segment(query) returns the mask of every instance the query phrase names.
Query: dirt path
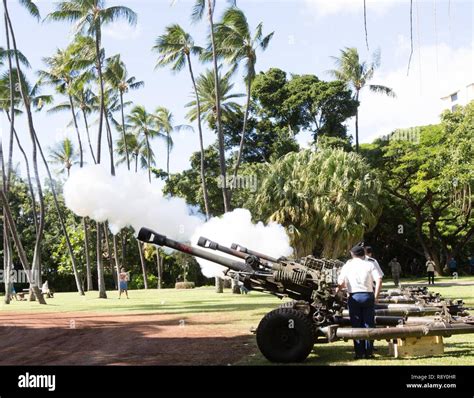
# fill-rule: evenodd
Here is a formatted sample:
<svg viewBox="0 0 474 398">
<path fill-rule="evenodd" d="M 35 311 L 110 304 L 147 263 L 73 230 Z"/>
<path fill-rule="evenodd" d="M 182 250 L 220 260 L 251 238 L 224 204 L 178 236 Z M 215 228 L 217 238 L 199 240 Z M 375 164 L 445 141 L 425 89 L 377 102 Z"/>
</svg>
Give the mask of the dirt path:
<svg viewBox="0 0 474 398">
<path fill-rule="evenodd" d="M 106 314 L 74 312 L 30 314 L 29 313 L 0 313 L 0 365 L 223 365 L 235 363 L 251 352 L 251 341 L 253 337 L 243 328 L 232 326 L 230 315 L 202 314 L 195 314 L 185 317 L 175 314 Z"/>
</svg>

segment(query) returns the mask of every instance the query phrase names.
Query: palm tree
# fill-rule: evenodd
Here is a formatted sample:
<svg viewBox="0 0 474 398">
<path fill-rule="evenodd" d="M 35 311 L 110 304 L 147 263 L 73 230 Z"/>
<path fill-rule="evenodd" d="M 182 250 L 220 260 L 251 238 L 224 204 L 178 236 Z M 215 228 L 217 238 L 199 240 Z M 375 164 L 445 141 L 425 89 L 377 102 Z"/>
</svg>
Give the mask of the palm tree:
<svg viewBox="0 0 474 398">
<path fill-rule="evenodd" d="M 198 96 L 200 103 L 200 112 L 202 117 L 208 124 L 210 128 L 217 128 L 217 107 L 215 94 L 215 82 L 212 70 L 208 69 L 196 79 Z M 244 94 L 231 94 L 234 84 L 230 82 L 231 75 L 231 71 L 223 76 L 219 73 L 218 79 L 219 81 L 219 92 L 218 96 L 221 110 L 221 116 L 224 120 L 240 109 L 240 105 L 236 102 L 231 100 L 244 96 Z M 197 120 L 198 114 L 197 101 L 193 100 L 184 106 L 191 108 L 187 114 L 187 118 L 191 121 Z"/>
<path fill-rule="evenodd" d="M 256 74 L 255 69 L 257 58 L 257 49 L 266 50 L 274 32 L 264 36 L 262 31 L 263 27 L 262 23 L 258 24 L 253 35 L 252 34 L 246 17 L 242 10 L 232 7 L 226 10 L 222 18 L 221 22 L 216 25 L 215 39 L 217 44 L 217 52 L 219 56 L 223 56 L 226 61 L 235 67 L 241 62 L 245 62 L 245 75 L 244 79 L 246 83 L 246 100 L 243 125 L 237 158 L 233 174 L 233 180 L 236 181 L 238 170 L 240 165 L 248 119 L 250 103 L 252 82 L 253 82 Z"/>
<path fill-rule="evenodd" d="M 169 181 L 169 167 L 170 153 L 173 147 L 174 143 L 171 134 L 174 132 L 178 132 L 182 130 L 187 129 L 192 130 L 191 126 L 187 125 L 181 125 L 173 126 L 173 115 L 167 108 L 163 107 L 158 107 L 155 112 L 154 116 L 158 130 L 164 132 L 166 135 L 165 139 L 167 144 L 167 158 L 166 165 L 167 178 Z"/>
<path fill-rule="evenodd" d="M 323 256 L 333 258 L 340 256 L 350 248 L 352 244 L 363 239 L 364 233 L 373 229 L 376 225 L 381 212 L 381 183 L 360 156 L 353 152 L 349 153 L 339 149 L 326 148 L 316 151 L 311 149 L 290 153 L 269 166 L 256 199 L 257 216 L 280 223 L 288 229 L 291 241 L 298 257 L 310 254 L 317 248 L 321 250 Z"/>
<path fill-rule="evenodd" d="M 193 39 L 190 34 L 186 33 L 181 26 L 176 24 L 166 27 L 165 34 L 157 38 L 153 50 L 160 54 L 156 66 L 159 67 L 170 65 L 173 72 L 180 72 L 187 64 L 193 86 L 195 98 L 196 98 L 197 118 L 201 158 L 200 163 L 200 171 L 203 194 L 203 199 L 205 207 L 206 219 L 210 217 L 207 186 L 205 181 L 204 150 L 203 137 L 201 119 L 201 107 L 196 85 L 191 59 L 191 55 L 200 55 L 203 49 L 195 44 Z"/>
<path fill-rule="evenodd" d="M 104 74 L 106 80 L 109 85 L 118 92 L 120 96 L 121 125 L 122 137 L 122 142 L 123 142 L 125 151 L 127 168 L 130 170 L 130 166 L 129 151 L 126 138 L 125 140 L 126 133 L 126 129 L 124 111 L 124 104 L 123 100 L 124 94 L 131 90 L 135 90 L 144 86 L 144 81 L 137 81 L 135 76 L 129 77 L 124 63 L 121 59 L 119 54 L 108 59 L 106 70 Z"/>
<path fill-rule="evenodd" d="M 213 19 L 215 7 L 215 0 L 207 0 L 207 13 L 210 33 L 210 37 L 212 53 L 213 67 L 215 106 L 215 115 L 218 139 L 219 159 L 220 170 L 222 181 L 222 189 L 224 205 L 224 211 L 226 212 L 230 211 L 230 199 L 228 193 L 226 179 L 226 170 L 225 155 L 224 138 L 221 117 L 221 105 L 219 95 L 221 91 L 219 85 L 219 69 L 217 61 L 217 57 L 215 37 L 215 28 Z M 206 0 L 196 0 L 192 13 L 192 21 L 198 21 L 202 19 L 206 8 Z M 231 5 L 236 5 L 236 0 L 230 0 Z"/>
<path fill-rule="evenodd" d="M 32 210 L 35 227 L 36 228 L 38 219 L 36 211 L 35 199 L 28 158 L 20 142 L 14 126 L 14 120 L 15 114 L 21 112 L 17 107 L 19 100 L 14 94 L 14 76 L 12 64 L 12 58 L 14 55 L 10 47 L 8 28 L 6 30 L 8 50 L 0 47 L 0 66 L 4 65 L 5 58 L 8 63 L 8 71 L 1 77 L 0 84 L 0 110 L 5 113 L 10 123 L 10 129 L 7 170 L 4 167 L 2 143 L 0 141 L 0 153 L 2 169 L 2 191 L 7 199 L 9 190 L 12 171 L 14 138 L 24 158 L 27 174 L 27 178 L 31 199 Z M 4 300 L 5 304 L 10 304 L 11 299 L 12 285 L 9 277 L 13 264 L 13 249 L 10 237 L 10 231 L 8 223 L 4 221 L 3 226 L 3 264 L 6 277 L 4 279 L 5 293 Z M 17 54 L 19 59 L 23 66 L 30 67 L 29 62 L 22 53 L 18 51 Z M 5 215 L 8 210 L 4 205 L 1 213 Z"/>
<path fill-rule="evenodd" d="M 75 29 L 77 33 L 86 33 L 94 38 L 95 44 L 95 56 L 96 68 L 99 80 L 100 102 L 97 153 L 97 163 L 100 163 L 101 157 L 101 147 L 102 129 L 105 106 L 104 99 L 104 80 L 102 70 L 102 64 L 103 52 L 101 47 L 102 43 L 102 27 L 123 18 L 132 26 L 136 24 L 137 18 L 136 14 L 129 7 L 117 6 L 105 7 L 105 0 L 68 0 L 57 3 L 56 10 L 48 15 L 47 19 L 58 21 L 65 21 L 76 22 Z"/>
<path fill-rule="evenodd" d="M 373 60 L 369 63 L 360 61 L 358 52 L 356 48 L 346 48 L 340 51 L 341 53 L 340 57 L 332 57 L 336 65 L 337 69 L 328 71 L 337 79 L 346 82 L 347 86 L 355 92 L 354 99 L 359 102 L 360 91 L 366 86 L 373 92 L 384 94 L 391 97 L 395 97 L 395 93 L 391 88 L 381 85 L 372 85 L 367 83 L 373 78 L 375 70 L 380 66 L 380 52 L 378 51 L 373 54 Z M 356 149 L 357 153 L 359 150 L 358 115 L 358 106 L 357 108 L 355 119 L 355 127 Z"/>
<path fill-rule="evenodd" d="M 77 120 L 75 105 L 73 99 L 73 83 L 77 75 L 77 71 L 73 56 L 69 49 L 63 50 L 57 49 L 55 54 L 53 56 L 43 58 L 43 62 L 48 66 L 48 71 L 40 71 L 39 75 L 43 82 L 55 86 L 58 93 L 66 95 L 68 99 L 67 106 L 72 114 L 72 118 L 78 142 L 79 148 L 80 166 L 83 167 L 83 152 L 82 141 Z M 53 108 L 53 111 L 67 108 L 62 103 L 60 108 Z"/>
<path fill-rule="evenodd" d="M 116 152 L 118 156 L 117 165 L 128 162 L 127 161 L 126 151 L 125 147 L 124 138 L 127 140 L 127 149 L 129 153 L 129 160 L 131 156 L 131 162 L 134 162 L 134 168 L 135 172 L 138 172 L 138 161 L 142 165 L 146 165 L 147 160 L 144 156 L 143 146 L 143 142 L 139 141 L 135 135 L 131 133 L 126 133 L 124 137 L 123 136 L 116 141 Z"/>
<path fill-rule="evenodd" d="M 102 70 L 102 59 L 104 55 L 102 48 L 102 26 L 113 22 L 121 18 L 125 18 L 130 25 L 136 25 L 137 15 L 129 7 L 117 6 L 105 7 L 105 0 L 68 0 L 60 2 L 57 6 L 55 11 L 49 14 L 47 18 L 52 20 L 61 21 L 65 20 L 76 23 L 75 29 L 77 33 L 83 32 L 93 37 L 95 44 L 95 54 L 96 68 L 98 76 L 100 97 L 99 125 L 98 129 L 96 161 L 100 164 L 101 158 L 101 147 L 103 120 L 105 114 L 104 81 Z M 101 244 L 101 228 L 97 222 L 97 258 L 99 293 L 99 298 L 107 298 L 105 287 L 104 273 L 102 261 Z M 109 151 L 111 159 L 111 172 L 114 173 L 113 150 L 111 137 L 108 137 Z"/>
<path fill-rule="evenodd" d="M 146 164 L 148 171 L 149 182 L 151 183 L 151 168 L 154 163 L 153 153 L 151 148 L 150 141 L 154 138 L 158 137 L 161 138 L 166 138 L 156 127 L 156 121 L 154 115 L 147 112 L 143 106 L 137 104 L 131 111 L 127 117 L 127 121 L 132 131 L 137 137 L 138 140 L 142 140 L 144 144 L 144 153 L 146 153 Z"/>
<path fill-rule="evenodd" d="M 68 138 L 66 138 L 58 143 L 57 143 L 55 147 L 50 149 L 50 162 L 58 165 L 61 167 L 60 172 L 66 172 L 69 178 L 71 167 L 75 164 L 77 164 L 77 158 L 78 156 L 74 149 L 73 142 Z"/>
<path fill-rule="evenodd" d="M 34 125 L 31 108 L 32 105 L 41 107 L 42 99 L 40 98 L 36 104 L 32 100 L 30 93 L 26 90 L 26 86 L 23 82 L 21 68 L 21 63 L 19 59 L 18 50 L 16 39 L 6 0 L 3 1 L 7 36 L 7 50 L 10 51 L 10 34 L 13 47 L 13 55 L 15 60 L 19 91 L 26 114 L 30 136 L 32 141 L 33 155 L 32 153 L 33 165 L 37 184 L 39 201 L 40 203 L 39 222 L 36 237 L 33 259 L 32 269 L 38 271 L 41 278 L 40 250 L 39 249 L 42 241 L 44 226 L 44 219 L 45 211 L 41 183 L 38 175 L 37 152 L 38 150 L 44 164 L 51 186 L 51 190 L 55 206 L 58 212 L 58 216 L 71 259 L 78 292 L 82 295 L 84 294 L 77 270 L 77 266 L 73 250 L 60 208 L 49 167 L 38 138 Z M 39 12 L 37 6 L 30 0 L 21 0 L 21 4 L 29 11 L 32 16 L 39 18 Z M 31 286 L 35 296 L 42 305 L 46 303 L 42 295 L 37 295 L 38 289 L 34 282 Z M 9 64 L 10 78 L 13 74 L 12 63 L 9 57 Z M 15 242 L 20 256 L 21 254 L 21 243 Z M 27 264 L 22 260 L 23 265 L 26 269 Z M 15 238 L 13 229 L 11 237 Z M 11 228 L 13 222 L 9 222 Z M 13 120 L 10 125 L 13 126 Z M 35 92 L 35 88 L 31 91 Z"/>
</svg>

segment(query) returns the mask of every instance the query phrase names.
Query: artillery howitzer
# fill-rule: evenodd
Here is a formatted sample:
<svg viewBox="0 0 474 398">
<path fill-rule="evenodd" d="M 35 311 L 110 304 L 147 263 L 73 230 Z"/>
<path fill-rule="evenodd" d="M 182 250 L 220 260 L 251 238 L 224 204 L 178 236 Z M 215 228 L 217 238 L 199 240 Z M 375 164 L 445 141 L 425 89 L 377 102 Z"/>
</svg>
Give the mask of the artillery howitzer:
<svg viewBox="0 0 474 398">
<path fill-rule="evenodd" d="M 199 249 L 176 241 L 143 227 L 137 236 L 140 241 L 171 248 L 219 264 L 227 268 L 226 274 L 239 280 L 247 289 L 268 293 L 281 298 L 288 297 L 293 299 L 265 315 L 260 322 L 256 331 L 257 344 L 264 357 L 273 362 L 300 362 L 305 360 L 312 350 L 315 343 L 326 343 L 341 339 L 366 339 L 375 340 L 402 337 L 433 335 L 449 337 L 454 334 L 474 333 L 474 318 L 467 315 L 462 302 L 452 302 L 444 300 L 438 295 L 432 294 L 425 289 L 407 289 L 397 292 L 384 291 L 381 295 L 381 300 L 390 300 L 376 305 L 376 327 L 367 329 L 345 327 L 350 324 L 347 309 L 347 295 L 341 292 L 336 294 L 337 278 L 343 264 L 340 260 L 322 259 L 310 256 L 295 260 L 281 258 L 277 259 L 251 250 L 237 244 L 227 247 L 202 237 L 198 241 Z M 407 323 L 407 316 L 431 315 L 435 316 L 428 319 L 418 318 L 418 322 Z M 399 304 L 390 302 L 391 299 L 403 297 L 410 302 Z M 232 258 L 216 255 L 211 251 L 219 251 L 235 257 Z"/>
</svg>

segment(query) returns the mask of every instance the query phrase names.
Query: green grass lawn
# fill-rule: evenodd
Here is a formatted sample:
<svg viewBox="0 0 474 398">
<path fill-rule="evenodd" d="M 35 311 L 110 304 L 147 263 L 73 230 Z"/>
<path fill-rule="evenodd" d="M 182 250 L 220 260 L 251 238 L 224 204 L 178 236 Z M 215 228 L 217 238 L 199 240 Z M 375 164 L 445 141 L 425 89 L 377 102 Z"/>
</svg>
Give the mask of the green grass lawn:
<svg viewBox="0 0 474 398">
<path fill-rule="evenodd" d="M 104 313 L 153 313 L 182 314 L 215 313 L 217 317 L 219 313 L 229 314 L 233 320 L 231 327 L 236 327 L 244 333 L 249 333 L 250 327 L 256 327 L 264 314 L 278 306 L 282 301 L 270 295 L 252 292 L 248 295 L 233 295 L 228 289 L 222 294 L 216 294 L 213 287 L 204 287 L 191 290 L 166 289 L 131 290 L 129 300 L 123 297 L 119 301 L 116 290 L 107 292 L 109 299 L 97 299 L 97 292 L 87 292 L 85 296 L 80 296 L 76 293 L 56 293 L 54 299 L 47 299 L 48 305 L 40 305 L 36 302 L 13 302 L 9 305 L 0 303 L 0 313 L 7 314 L 12 311 L 27 312 L 71 312 L 76 311 Z M 386 341 L 380 341 L 376 343 L 378 349 L 376 359 L 353 361 L 352 342 L 339 342 L 328 344 L 315 345 L 313 352 L 304 365 L 474 365 L 474 334 L 469 335 L 458 335 L 445 339 L 445 355 L 440 357 L 401 359 L 395 359 L 388 356 Z M 437 284 L 431 290 L 439 292 L 445 297 L 454 298 L 463 298 L 468 306 L 474 307 L 474 277 L 463 277 L 457 281 L 447 278 L 437 278 Z M 259 353 L 255 344 L 255 353 L 238 364 L 244 365 L 266 365 L 270 363 Z M 417 280 L 402 280 L 402 283 L 415 283 L 421 281 Z M 256 339 L 251 339 L 253 345 Z M 389 281 L 386 286 L 390 287 Z"/>
</svg>

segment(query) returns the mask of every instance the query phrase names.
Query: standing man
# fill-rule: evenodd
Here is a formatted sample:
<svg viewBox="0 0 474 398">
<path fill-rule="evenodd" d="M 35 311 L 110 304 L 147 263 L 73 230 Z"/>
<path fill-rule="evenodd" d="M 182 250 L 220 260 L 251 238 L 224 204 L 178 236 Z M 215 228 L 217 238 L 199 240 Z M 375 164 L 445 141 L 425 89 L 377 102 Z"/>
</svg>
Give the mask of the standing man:
<svg viewBox="0 0 474 398">
<path fill-rule="evenodd" d="M 401 271 L 401 266 L 396 257 L 392 259 L 389 264 L 388 264 L 391 269 L 392 276 L 394 281 L 394 283 L 398 288 L 399 284 Z"/>
<path fill-rule="evenodd" d="M 338 285 L 337 292 L 345 287 L 349 293 L 348 308 L 352 327 L 367 328 L 371 328 L 375 327 L 375 301 L 379 294 L 382 284 L 382 274 L 378 271 L 373 262 L 365 260 L 365 252 L 363 247 L 359 246 L 354 246 L 350 252 L 352 257 L 342 268 L 338 278 Z M 354 340 L 355 355 L 355 359 L 367 358 L 373 358 L 373 341 L 369 340 Z M 374 281 L 375 283 L 375 294 L 374 291 Z"/>
<path fill-rule="evenodd" d="M 470 271 L 471 275 L 474 275 L 474 255 L 471 255 L 469 258 Z"/>
<path fill-rule="evenodd" d="M 428 283 L 429 285 L 432 284 L 434 285 L 435 265 L 434 261 L 430 258 L 429 257 L 426 263 L 426 266 L 428 278 Z"/>
</svg>

